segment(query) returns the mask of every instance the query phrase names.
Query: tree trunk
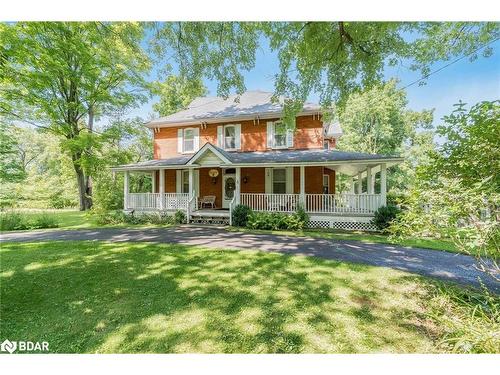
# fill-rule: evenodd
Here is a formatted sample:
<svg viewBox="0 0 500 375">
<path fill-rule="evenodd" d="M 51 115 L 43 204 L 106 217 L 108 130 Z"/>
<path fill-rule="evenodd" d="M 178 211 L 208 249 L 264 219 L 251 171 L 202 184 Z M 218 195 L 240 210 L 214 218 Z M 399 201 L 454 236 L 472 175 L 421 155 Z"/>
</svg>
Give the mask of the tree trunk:
<svg viewBox="0 0 500 375">
<path fill-rule="evenodd" d="M 89 210 L 92 206 L 92 191 L 91 182 L 88 176 L 86 176 L 83 170 L 78 163 L 79 158 L 80 159 L 77 155 L 73 155 L 72 159 L 77 179 L 78 188 L 79 194 L 79 207 L 80 211 L 84 211 Z"/>
</svg>

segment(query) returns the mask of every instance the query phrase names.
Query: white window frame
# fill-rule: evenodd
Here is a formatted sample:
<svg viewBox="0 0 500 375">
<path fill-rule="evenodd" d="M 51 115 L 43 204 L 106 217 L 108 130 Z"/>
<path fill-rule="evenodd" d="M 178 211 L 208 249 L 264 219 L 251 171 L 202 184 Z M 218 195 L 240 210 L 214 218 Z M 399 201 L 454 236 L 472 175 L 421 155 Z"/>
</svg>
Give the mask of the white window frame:
<svg viewBox="0 0 500 375">
<path fill-rule="evenodd" d="M 237 150 L 237 140 L 236 142 L 237 132 L 236 125 L 234 124 L 228 124 L 223 126 L 223 149 L 229 151 L 233 151 Z M 228 127 L 232 127 L 234 131 L 234 147 L 232 148 L 227 147 L 226 142 L 226 128 L 230 128 Z"/>
<path fill-rule="evenodd" d="M 329 140 L 325 139 L 324 138 L 323 145 L 323 149 L 328 150 L 330 150 L 330 144 Z M 326 148 L 325 146 L 326 144 Z"/>
<path fill-rule="evenodd" d="M 182 129 L 182 153 L 194 153 L 196 152 L 195 148 L 195 141 L 196 133 L 195 129 L 197 128 L 186 128 Z M 187 131 L 191 131 L 193 135 L 192 140 L 192 150 L 186 150 L 186 133 Z"/>
<path fill-rule="evenodd" d="M 286 194 L 287 192 L 287 169 L 285 168 L 273 168 L 272 171 L 272 193 L 275 194 Z M 284 188 L 284 193 L 275 193 L 275 189 L 274 189 L 276 181 L 275 180 L 275 171 L 277 171 L 278 170 L 282 170 L 284 173 L 284 181 L 278 181 L 278 183 L 284 183 L 285 189 Z"/>
<path fill-rule="evenodd" d="M 189 193 L 189 170 L 182 170 L 181 173 L 181 179 L 182 177 L 181 184 L 181 192 L 184 193 Z M 185 189 L 186 187 L 186 179 L 187 181 L 187 189 Z"/>
<path fill-rule="evenodd" d="M 323 192 L 326 185 L 327 188 L 328 186 L 328 195 L 330 192 L 330 175 L 326 174 L 323 174 L 323 179 L 322 184 L 323 190 Z M 325 178 L 326 178 L 327 183 L 325 186 Z"/>
<path fill-rule="evenodd" d="M 285 124 L 281 121 L 274 121 L 272 127 L 272 143 L 273 149 L 285 149 L 289 148 L 287 144 L 288 143 L 287 141 L 288 131 Z M 285 126 L 284 139 L 284 145 L 277 145 L 276 142 L 276 125 L 281 125 Z"/>
</svg>

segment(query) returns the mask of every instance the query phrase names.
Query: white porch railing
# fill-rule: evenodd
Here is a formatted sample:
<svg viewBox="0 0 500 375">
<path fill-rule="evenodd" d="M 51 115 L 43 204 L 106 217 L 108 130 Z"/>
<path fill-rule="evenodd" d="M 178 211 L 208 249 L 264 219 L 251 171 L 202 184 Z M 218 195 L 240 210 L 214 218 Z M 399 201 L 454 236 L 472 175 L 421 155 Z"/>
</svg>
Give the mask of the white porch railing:
<svg viewBox="0 0 500 375">
<path fill-rule="evenodd" d="M 306 198 L 305 210 L 309 213 L 347 213 L 370 214 L 375 212 L 381 205 L 381 194 L 306 194 L 305 200 Z"/>
<path fill-rule="evenodd" d="M 186 210 L 189 202 L 189 195 L 182 193 L 178 194 L 174 193 L 128 193 L 128 200 L 126 203 L 126 209 L 163 210 Z"/>
<path fill-rule="evenodd" d="M 381 205 L 381 194 L 305 194 L 305 202 L 304 207 L 307 213 L 342 213 L 365 214 L 370 214 L 376 211 Z M 242 193 L 240 196 L 240 203 L 248 206 L 255 211 L 280 212 L 295 212 L 301 203 L 301 198 L 300 194 L 274 194 L 252 193 Z"/>
<path fill-rule="evenodd" d="M 307 213 L 338 213 L 371 214 L 377 210 L 382 204 L 381 194 L 305 194 L 305 202 L 304 207 Z M 197 200 L 192 196 L 190 200 L 189 194 L 163 193 L 129 193 L 126 209 L 159 210 L 176 210 L 180 209 L 192 212 L 197 209 Z M 290 213 L 295 212 L 301 203 L 301 194 L 276 194 L 254 193 L 241 193 L 239 201 L 242 205 L 247 205 L 255 211 L 278 212 L 286 212 Z"/>
<path fill-rule="evenodd" d="M 295 212 L 298 207 L 300 200 L 300 194 L 276 194 L 254 193 L 242 193 L 240 196 L 240 204 L 249 206 L 252 210 L 256 211 L 279 212 Z"/>
</svg>

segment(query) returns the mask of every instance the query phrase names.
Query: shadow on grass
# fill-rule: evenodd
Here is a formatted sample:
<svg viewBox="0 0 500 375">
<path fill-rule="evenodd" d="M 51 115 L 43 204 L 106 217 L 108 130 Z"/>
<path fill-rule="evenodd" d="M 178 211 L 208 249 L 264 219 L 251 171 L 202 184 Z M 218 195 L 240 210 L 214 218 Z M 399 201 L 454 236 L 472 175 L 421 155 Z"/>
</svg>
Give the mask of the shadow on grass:
<svg viewBox="0 0 500 375">
<path fill-rule="evenodd" d="M 155 245 L 144 243 L 49 242 L 34 244 L 1 244 L 1 327 L 2 337 L 28 341 L 48 341 L 52 352 L 196 352 L 287 353 L 310 352 L 432 352 L 432 342 L 412 321 L 411 317 L 420 313 L 420 306 L 413 293 L 421 286 L 416 279 L 408 280 L 398 271 L 304 257 L 247 251 L 206 250 L 178 245 Z"/>
</svg>

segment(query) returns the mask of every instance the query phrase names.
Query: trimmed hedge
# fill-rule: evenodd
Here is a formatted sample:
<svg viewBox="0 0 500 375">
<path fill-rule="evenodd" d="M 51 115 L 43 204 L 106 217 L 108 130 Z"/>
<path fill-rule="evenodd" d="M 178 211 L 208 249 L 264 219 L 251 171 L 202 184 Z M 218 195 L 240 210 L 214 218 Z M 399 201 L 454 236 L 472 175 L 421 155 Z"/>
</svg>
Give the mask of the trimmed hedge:
<svg viewBox="0 0 500 375">
<path fill-rule="evenodd" d="M 298 212 L 291 214 L 272 212 L 252 212 L 248 217 L 247 227 L 251 229 L 276 230 L 290 230 L 294 231 L 303 229 L 308 220 L 308 216 L 303 210 L 299 210 Z"/>
</svg>

